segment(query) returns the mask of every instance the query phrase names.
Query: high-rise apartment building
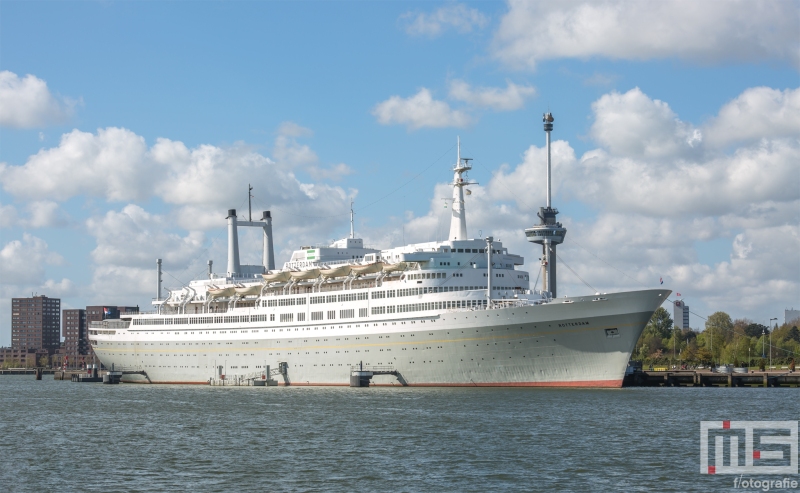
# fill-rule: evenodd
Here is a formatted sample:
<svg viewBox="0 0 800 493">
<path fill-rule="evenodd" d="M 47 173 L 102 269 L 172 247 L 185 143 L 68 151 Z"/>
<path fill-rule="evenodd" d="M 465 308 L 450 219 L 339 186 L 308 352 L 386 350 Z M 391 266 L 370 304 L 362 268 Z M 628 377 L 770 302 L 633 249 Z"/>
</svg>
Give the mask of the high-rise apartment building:
<svg viewBox="0 0 800 493">
<path fill-rule="evenodd" d="M 674 303 L 674 327 L 684 329 L 690 327 L 689 322 L 689 306 L 685 305 L 685 302 L 681 300 L 676 300 Z"/>
<path fill-rule="evenodd" d="M 76 367 L 80 366 L 82 361 L 85 361 L 87 356 L 91 355 L 92 350 L 88 343 L 88 337 L 86 315 L 86 310 L 82 309 L 64 309 L 62 317 L 63 321 L 64 355 L 67 359 L 67 367 Z"/>
<path fill-rule="evenodd" d="M 106 306 L 88 306 L 84 309 L 76 309 L 64 310 L 63 315 L 64 320 L 63 329 L 65 355 L 68 359 L 68 367 L 80 367 L 85 363 L 92 363 L 94 357 L 92 348 L 89 342 L 89 328 L 92 322 L 101 321 L 105 319 L 112 319 L 119 318 L 120 313 L 138 313 L 138 307 L 123 307 L 104 305 Z"/>
<path fill-rule="evenodd" d="M 60 334 L 61 318 L 60 299 L 40 295 L 27 298 L 12 298 L 11 323 L 12 349 L 42 349 L 54 352 L 60 348 Z"/>
</svg>

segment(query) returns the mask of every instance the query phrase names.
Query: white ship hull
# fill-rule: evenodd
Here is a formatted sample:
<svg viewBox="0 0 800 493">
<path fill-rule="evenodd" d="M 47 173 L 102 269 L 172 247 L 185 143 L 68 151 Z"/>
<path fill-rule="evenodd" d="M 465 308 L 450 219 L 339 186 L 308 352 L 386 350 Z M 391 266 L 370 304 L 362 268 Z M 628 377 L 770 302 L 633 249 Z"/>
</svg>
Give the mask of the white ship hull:
<svg viewBox="0 0 800 493">
<path fill-rule="evenodd" d="M 346 321 L 286 324 L 259 322 L 184 325 L 180 328 L 160 326 L 131 326 L 93 335 L 95 353 L 103 365 L 143 370 L 147 375 L 125 375 L 124 381 L 134 382 L 207 384 L 222 373 L 229 379 L 262 371 L 267 365 L 276 370 L 280 361 L 287 363 L 287 375 L 274 377 L 283 385 L 349 385 L 351 368 L 363 363 L 365 367 L 390 367 L 399 374 L 373 376 L 374 385 L 443 386 L 549 386 L 620 387 L 629 357 L 645 325 L 671 291 L 665 290 L 644 290 L 596 296 L 562 298 L 543 304 L 490 309 L 431 310 L 403 316 L 374 316 Z"/>
</svg>

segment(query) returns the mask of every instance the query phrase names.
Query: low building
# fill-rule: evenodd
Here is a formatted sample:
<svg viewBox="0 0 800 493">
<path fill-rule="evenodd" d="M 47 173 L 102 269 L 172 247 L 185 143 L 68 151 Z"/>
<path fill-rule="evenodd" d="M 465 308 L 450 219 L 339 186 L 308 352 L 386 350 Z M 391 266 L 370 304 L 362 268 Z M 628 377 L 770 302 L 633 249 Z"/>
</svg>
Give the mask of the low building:
<svg viewBox="0 0 800 493">
<path fill-rule="evenodd" d="M 0 367 L 5 368 L 32 368 L 42 366 L 50 366 L 51 362 L 51 356 L 56 352 L 42 349 L 30 348 L 21 349 L 10 347 L 0 347 Z M 45 358 L 46 362 L 42 360 Z"/>
</svg>

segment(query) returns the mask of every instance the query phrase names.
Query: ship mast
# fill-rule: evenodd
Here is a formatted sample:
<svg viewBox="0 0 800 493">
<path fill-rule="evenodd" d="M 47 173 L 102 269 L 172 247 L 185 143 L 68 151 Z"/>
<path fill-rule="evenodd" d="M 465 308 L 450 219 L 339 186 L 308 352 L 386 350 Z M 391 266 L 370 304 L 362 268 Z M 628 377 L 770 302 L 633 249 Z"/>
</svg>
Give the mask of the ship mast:
<svg viewBox="0 0 800 493">
<path fill-rule="evenodd" d="M 557 294 L 556 265 L 556 246 L 564 241 L 566 230 L 556 219 L 559 210 L 552 207 L 551 194 L 551 138 L 550 134 L 553 129 L 554 116 L 549 112 L 543 115 L 544 130 L 546 135 L 546 207 L 540 207 L 538 214 L 541 223 L 525 230 L 528 241 L 542 245 L 543 254 L 541 261 L 543 284 L 542 291 L 555 298 Z"/>
<path fill-rule="evenodd" d="M 354 218 L 353 201 L 351 198 L 350 209 L 350 237 L 351 239 L 355 238 L 354 231 Z"/>
<path fill-rule="evenodd" d="M 252 223 L 252 209 L 251 200 L 253 197 L 251 191 L 252 193 L 253 188 L 249 183 L 248 185 L 248 221 Z"/>
<path fill-rule="evenodd" d="M 460 151 L 460 138 L 458 138 L 457 145 L 457 162 L 453 169 L 454 173 L 453 186 L 452 211 L 449 240 L 466 240 L 467 236 L 464 191 L 463 187 L 478 183 L 476 182 L 471 182 L 462 175 L 472 169 L 470 162 L 472 158 L 462 158 Z"/>
</svg>

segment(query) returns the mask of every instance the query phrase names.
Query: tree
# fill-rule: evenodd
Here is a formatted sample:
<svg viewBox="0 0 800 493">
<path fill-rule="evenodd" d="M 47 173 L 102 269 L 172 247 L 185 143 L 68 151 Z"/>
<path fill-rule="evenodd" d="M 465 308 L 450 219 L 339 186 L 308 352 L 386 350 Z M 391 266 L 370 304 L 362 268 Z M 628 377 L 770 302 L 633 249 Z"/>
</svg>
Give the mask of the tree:
<svg viewBox="0 0 800 493">
<path fill-rule="evenodd" d="M 751 323 L 744 328 L 744 333 L 749 337 L 759 337 L 762 335 L 762 331 L 767 334 L 771 333 L 770 332 L 769 328 L 764 325 L 756 323 Z"/>
<path fill-rule="evenodd" d="M 673 322 L 665 308 L 659 307 L 654 313 L 644 330 L 644 332 L 656 335 L 662 339 L 668 338 L 670 335 L 670 331 L 673 325 Z"/>
<path fill-rule="evenodd" d="M 707 348 L 703 347 L 704 348 L 700 348 L 697 352 L 697 359 L 698 359 L 700 363 L 710 363 L 712 359 L 712 354 Z"/>
<path fill-rule="evenodd" d="M 723 342 L 729 342 L 733 337 L 733 322 L 728 314 L 724 312 L 718 311 L 709 316 L 705 324 L 706 331 L 710 331 L 710 333 L 714 339 L 714 342 L 719 342 L 721 347 Z"/>
<path fill-rule="evenodd" d="M 793 326 L 788 332 L 787 338 L 796 342 L 800 343 L 800 331 L 797 326 Z"/>
</svg>

